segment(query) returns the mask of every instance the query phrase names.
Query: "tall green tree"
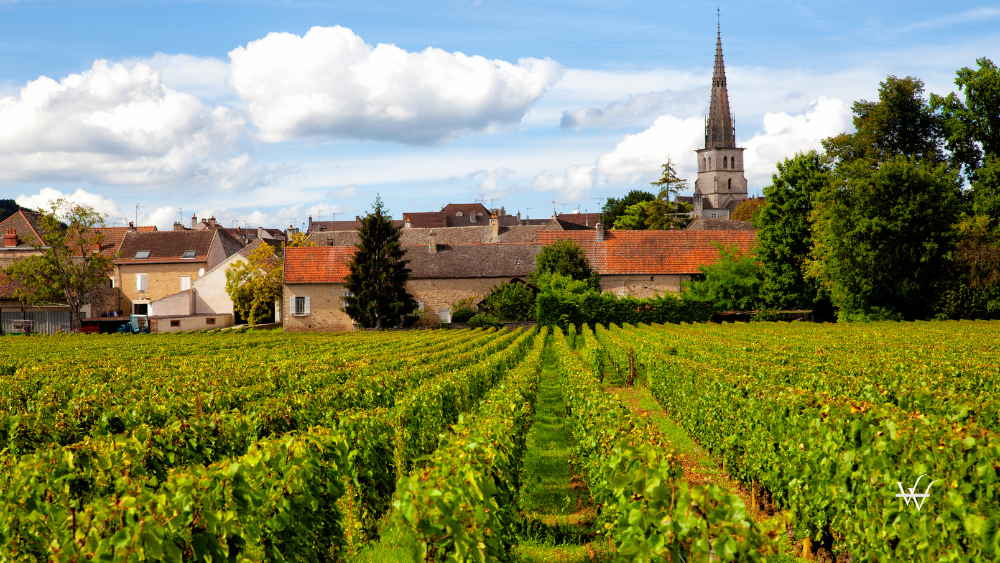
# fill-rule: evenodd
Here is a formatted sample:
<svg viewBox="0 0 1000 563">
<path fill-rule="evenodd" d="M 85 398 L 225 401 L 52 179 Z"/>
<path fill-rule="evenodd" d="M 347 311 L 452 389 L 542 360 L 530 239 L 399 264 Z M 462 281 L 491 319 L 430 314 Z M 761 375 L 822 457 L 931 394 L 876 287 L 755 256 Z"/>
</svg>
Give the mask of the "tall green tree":
<svg viewBox="0 0 1000 563">
<path fill-rule="evenodd" d="M 642 190 L 632 190 L 625 196 L 621 198 L 608 198 L 602 209 L 604 226 L 609 229 L 614 227 L 619 217 L 631 206 L 644 201 L 651 201 L 656 198 L 653 194 Z"/>
<path fill-rule="evenodd" d="M 812 249 L 812 227 L 813 199 L 828 185 L 830 172 L 821 155 L 814 150 L 806 153 L 801 153 L 777 165 L 777 173 L 772 176 L 772 184 L 764 189 L 767 204 L 761 209 L 757 222 L 757 255 L 761 263 L 761 296 L 767 307 L 779 309 L 813 309 L 818 318 L 830 315 L 828 300 L 824 297 L 816 280 L 806 276 L 805 265 Z"/>
<path fill-rule="evenodd" d="M 864 162 L 841 164 L 815 200 L 812 257 L 807 267 L 809 274 L 827 288 L 842 318 L 857 316 L 917 319 L 930 317 L 937 298 L 937 287 L 946 271 L 947 261 L 955 241 L 954 227 L 961 211 L 960 181 L 958 175 L 944 165 L 898 156 L 874 169 Z"/>
<path fill-rule="evenodd" d="M 985 156 L 1000 157 L 1000 70 L 989 58 L 977 59 L 978 69 L 964 68 L 958 70 L 955 83 L 964 95 L 964 101 L 955 91 L 944 97 L 931 94 L 931 107 L 940 113 L 946 145 L 955 164 L 963 166 L 963 171 L 970 180 L 974 180 Z"/>
<path fill-rule="evenodd" d="M 541 274 L 554 273 L 585 282 L 596 291 L 600 291 L 600 275 L 591 266 L 583 249 L 573 241 L 569 239 L 560 239 L 553 243 L 542 247 L 536 258 L 536 268 L 529 277 L 533 283 Z"/>
<path fill-rule="evenodd" d="M 232 264 L 226 269 L 226 290 L 233 302 L 235 310 L 246 320 L 248 325 L 253 327 L 263 319 L 272 318 L 274 302 L 281 298 L 282 292 L 283 265 L 276 255 L 272 246 L 268 244 L 262 244 L 247 257 L 247 262 L 239 261 Z"/>
<path fill-rule="evenodd" d="M 405 252 L 400 243 L 402 227 L 395 227 L 381 199 L 377 196 L 372 211 L 362 218 L 358 233 L 360 239 L 349 266 L 350 272 L 346 280 L 346 289 L 354 295 L 344 298 L 346 314 L 365 328 L 381 328 L 403 326 L 418 306 L 406 289 L 411 272 L 406 266 L 409 261 L 404 260 Z"/>
<path fill-rule="evenodd" d="M 855 133 L 845 133 L 823 140 L 822 144 L 828 156 L 837 162 L 865 161 L 872 168 L 899 155 L 938 162 L 944 161 L 944 139 L 942 120 L 923 96 L 924 82 L 914 77 L 899 78 L 890 76 L 880 84 L 878 101 L 859 100 L 852 105 Z"/>
<path fill-rule="evenodd" d="M 80 308 L 88 302 L 89 292 L 107 283 L 108 276 L 113 268 L 113 258 L 94 251 L 99 248 L 105 237 L 98 227 L 104 226 L 105 218 L 90 207 L 59 199 L 51 202 L 48 210 L 43 211 L 38 220 L 40 240 L 36 242 L 36 248 L 42 254 L 17 259 L 5 269 L 6 275 L 19 282 L 20 286 L 15 292 L 15 297 L 27 305 L 45 305 L 62 302 L 69 306 L 71 330 L 79 333 L 81 326 Z"/>
<path fill-rule="evenodd" d="M 678 177 L 669 157 L 667 161 L 662 167 L 662 177 L 650 184 L 659 188 L 658 195 L 652 199 L 641 201 L 627 207 L 623 213 L 616 218 L 613 228 L 619 230 L 658 230 L 683 229 L 692 219 L 686 214 L 692 210 L 689 205 L 672 201 L 678 192 L 686 188 L 686 180 Z"/>
</svg>

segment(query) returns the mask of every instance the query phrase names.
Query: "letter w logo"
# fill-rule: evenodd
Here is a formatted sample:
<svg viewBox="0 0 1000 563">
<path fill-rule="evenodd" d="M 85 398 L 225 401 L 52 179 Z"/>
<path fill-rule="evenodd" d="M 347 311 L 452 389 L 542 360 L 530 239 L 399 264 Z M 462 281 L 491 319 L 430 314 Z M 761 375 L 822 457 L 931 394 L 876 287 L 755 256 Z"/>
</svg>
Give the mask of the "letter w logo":
<svg viewBox="0 0 1000 563">
<path fill-rule="evenodd" d="M 903 498 L 906 505 L 909 506 L 911 500 L 914 502 L 919 512 L 923 504 L 929 496 L 929 492 L 932 485 L 938 481 L 936 480 L 929 483 L 924 493 L 914 493 L 917 487 L 921 478 L 927 475 L 922 473 L 917 479 L 913 487 L 908 489 L 907 493 L 902 486 L 901 482 L 897 482 L 897 486 L 899 487 L 900 493 L 895 495 L 898 498 Z"/>
</svg>

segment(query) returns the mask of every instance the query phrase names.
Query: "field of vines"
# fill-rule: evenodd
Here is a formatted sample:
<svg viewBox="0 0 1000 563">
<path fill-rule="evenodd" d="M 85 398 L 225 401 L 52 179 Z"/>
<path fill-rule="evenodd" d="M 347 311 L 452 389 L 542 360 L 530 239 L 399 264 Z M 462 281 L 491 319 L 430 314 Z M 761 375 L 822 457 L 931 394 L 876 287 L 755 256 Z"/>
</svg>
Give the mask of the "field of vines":
<svg viewBox="0 0 1000 563">
<path fill-rule="evenodd" d="M 558 396 L 557 418 L 571 437 L 573 471 L 583 482 L 595 515 L 586 523 L 607 561 L 777 561 L 775 521 L 808 559 L 822 547 L 852 561 L 994 561 L 1000 558 L 1000 490 L 998 324 L 961 322 L 842 325 L 779 323 L 627 326 L 311 334 L 220 331 L 182 335 L 0 337 L 0 561 L 351 561 L 391 536 L 408 561 L 520 561 L 526 526 L 522 495 L 532 486 L 525 471 L 541 388 Z M 690 484 L 671 438 L 615 394 L 621 384 L 645 387 L 665 414 L 696 441 L 740 490 L 717 483 Z M 923 474 L 917 493 L 934 481 L 920 509 L 895 496 Z"/>
</svg>

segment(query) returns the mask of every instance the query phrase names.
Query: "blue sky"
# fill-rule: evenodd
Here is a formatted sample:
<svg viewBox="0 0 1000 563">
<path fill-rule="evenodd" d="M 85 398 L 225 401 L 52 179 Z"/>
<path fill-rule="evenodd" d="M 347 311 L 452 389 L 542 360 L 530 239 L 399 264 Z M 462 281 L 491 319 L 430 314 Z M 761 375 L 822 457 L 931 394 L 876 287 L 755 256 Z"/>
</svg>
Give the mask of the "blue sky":
<svg viewBox="0 0 1000 563">
<path fill-rule="evenodd" d="M 998 59 L 1000 9 L 986 3 L 854 2 L 500 2 L 489 0 L 430 2 L 48 2 L 0 2 L 0 195 L 33 206 L 62 195 L 97 207 L 115 224 L 136 216 L 165 228 L 181 217 L 214 215 L 224 223 L 283 227 L 313 218 L 348 218 L 365 211 L 379 192 L 395 215 L 480 199 L 537 217 L 550 215 L 554 199 L 560 210 L 597 210 L 597 199 L 647 187 L 668 155 L 693 183 L 694 151 L 701 141 L 719 6 L 731 104 L 753 194 L 768 184 L 775 162 L 850 127 L 850 103 L 875 97 L 879 81 L 889 74 L 918 76 L 935 93 L 950 93 L 955 70 L 985 55 Z"/>
</svg>

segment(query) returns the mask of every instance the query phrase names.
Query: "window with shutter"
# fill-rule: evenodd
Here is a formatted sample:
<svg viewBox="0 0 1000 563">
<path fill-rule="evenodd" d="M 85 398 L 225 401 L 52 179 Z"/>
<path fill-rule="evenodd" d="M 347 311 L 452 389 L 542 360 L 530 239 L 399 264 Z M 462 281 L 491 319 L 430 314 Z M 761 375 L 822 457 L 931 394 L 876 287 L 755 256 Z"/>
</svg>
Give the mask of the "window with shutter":
<svg viewBox="0 0 1000 563">
<path fill-rule="evenodd" d="M 305 309 L 304 314 L 309 315 L 310 313 L 310 298 L 311 297 L 307 296 L 303 299 L 305 300 L 304 305 L 305 305 Z"/>
<path fill-rule="evenodd" d="M 189 290 L 191 287 L 191 276 L 182 276 L 180 279 L 180 285 L 181 291 Z"/>
<path fill-rule="evenodd" d="M 136 291 L 145 291 L 147 287 L 147 274 L 143 273 L 141 274 L 136 274 Z"/>
<path fill-rule="evenodd" d="M 297 296 L 293 298 L 293 315 L 301 315 L 305 314 L 305 297 L 299 297 Z"/>
</svg>

